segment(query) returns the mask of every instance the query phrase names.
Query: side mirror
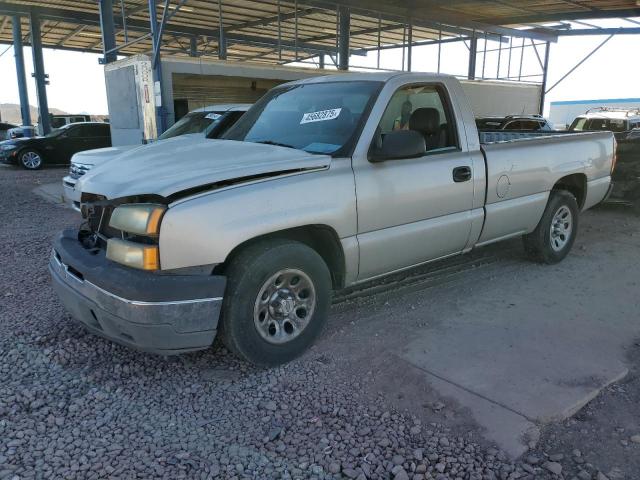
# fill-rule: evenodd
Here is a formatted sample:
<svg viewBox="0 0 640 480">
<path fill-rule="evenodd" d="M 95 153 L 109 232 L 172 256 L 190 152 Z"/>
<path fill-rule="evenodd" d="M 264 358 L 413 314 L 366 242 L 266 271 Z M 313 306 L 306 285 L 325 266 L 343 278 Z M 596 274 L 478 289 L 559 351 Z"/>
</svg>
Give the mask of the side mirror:
<svg viewBox="0 0 640 480">
<path fill-rule="evenodd" d="M 373 146 L 369 160 L 372 162 L 381 162 L 391 160 L 413 158 L 423 156 L 426 152 L 426 144 L 423 135 L 416 131 L 410 130 L 397 130 L 389 133 L 384 136 L 379 146 Z"/>
</svg>

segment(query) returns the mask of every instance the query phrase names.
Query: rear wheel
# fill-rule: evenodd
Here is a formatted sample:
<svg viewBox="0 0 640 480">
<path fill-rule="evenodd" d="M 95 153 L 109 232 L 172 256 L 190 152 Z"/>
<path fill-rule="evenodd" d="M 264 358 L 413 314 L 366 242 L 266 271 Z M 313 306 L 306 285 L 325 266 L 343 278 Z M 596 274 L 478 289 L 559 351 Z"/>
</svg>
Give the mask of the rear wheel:
<svg viewBox="0 0 640 480">
<path fill-rule="evenodd" d="M 531 259 L 543 263 L 552 264 L 560 262 L 570 251 L 577 235 L 578 221 L 578 206 L 575 198 L 571 193 L 564 191 L 552 191 L 547 205 L 539 224 L 533 232 L 524 236 L 523 239 L 526 252 Z"/>
<path fill-rule="evenodd" d="M 19 161 L 21 166 L 26 169 L 31 170 L 36 170 L 42 167 L 43 160 L 39 152 L 35 150 L 31 149 L 26 149 L 21 151 L 19 155 Z"/>
<path fill-rule="evenodd" d="M 247 361 L 259 365 L 272 366 L 288 362 L 304 352 L 319 335 L 326 321 L 330 304 L 331 286 L 330 274 L 326 264 L 316 251 L 301 243 L 287 240 L 265 240 L 246 248 L 233 259 L 227 271 L 227 289 L 223 305 L 221 335 L 226 346 Z"/>
</svg>

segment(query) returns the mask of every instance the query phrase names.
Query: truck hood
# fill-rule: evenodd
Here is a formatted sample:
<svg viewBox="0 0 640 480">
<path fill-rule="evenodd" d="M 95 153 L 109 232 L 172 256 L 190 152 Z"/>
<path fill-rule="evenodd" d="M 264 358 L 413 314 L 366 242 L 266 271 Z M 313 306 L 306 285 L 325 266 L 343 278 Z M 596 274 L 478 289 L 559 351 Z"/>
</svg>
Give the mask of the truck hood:
<svg viewBox="0 0 640 480">
<path fill-rule="evenodd" d="M 228 140 L 196 139 L 184 136 L 170 139 L 125 152 L 113 160 L 94 168 L 80 179 L 76 187 L 83 192 L 101 195 L 111 199 L 135 195 L 157 195 L 168 197 L 177 193 L 211 185 L 213 189 L 220 182 L 251 180 L 256 176 L 285 174 L 297 171 L 326 168 L 331 164 L 331 156 L 312 154 L 302 150 L 263 144 Z"/>
<path fill-rule="evenodd" d="M 73 155 L 72 162 L 76 163 L 89 164 L 96 166 L 114 158 L 125 152 L 142 147 L 144 145 L 128 145 L 124 146 L 111 147 L 89 150 L 80 152 Z"/>
<path fill-rule="evenodd" d="M 100 165 L 105 162 L 113 159 L 124 153 L 140 148 L 146 147 L 149 145 L 135 144 L 133 145 L 129 145 L 103 148 L 83 151 L 77 153 L 73 156 L 72 161 L 77 163 L 90 164 L 94 166 Z M 202 133 L 197 133 L 193 134 L 186 134 L 185 137 L 194 138 L 202 137 Z"/>
</svg>

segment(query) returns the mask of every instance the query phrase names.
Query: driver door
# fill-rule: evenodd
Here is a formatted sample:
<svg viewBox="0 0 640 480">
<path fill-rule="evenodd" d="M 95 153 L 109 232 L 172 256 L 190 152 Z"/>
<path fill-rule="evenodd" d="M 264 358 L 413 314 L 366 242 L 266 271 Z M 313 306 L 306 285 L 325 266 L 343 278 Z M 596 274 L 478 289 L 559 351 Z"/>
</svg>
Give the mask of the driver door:
<svg viewBox="0 0 640 480">
<path fill-rule="evenodd" d="M 400 88 L 392 97 L 380 122 L 378 131 L 382 138 L 395 130 L 416 130 L 425 135 L 426 151 L 421 157 L 388 160 L 374 163 L 364 160 L 354 164 L 357 197 L 358 229 L 357 235 L 360 251 L 360 264 L 358 280 L 364 280 L 462 251 L 467 244 L 471 229 L 474 192 L 473 181 L 474 173 L 471 155 L 461 147 L 460 135 L 454 121 L 452 108 L 444 88 L 435 84 L 419 84 Z M 463 170 L 469 174 L 460 175 Z"/>
</svg>

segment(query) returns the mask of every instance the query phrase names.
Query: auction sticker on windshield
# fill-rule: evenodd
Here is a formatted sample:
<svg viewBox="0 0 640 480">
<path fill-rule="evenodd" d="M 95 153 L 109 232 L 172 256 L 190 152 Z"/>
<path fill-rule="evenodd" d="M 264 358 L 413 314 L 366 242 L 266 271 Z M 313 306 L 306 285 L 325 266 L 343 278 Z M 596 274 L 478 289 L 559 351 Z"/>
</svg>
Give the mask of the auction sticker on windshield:
<svg viewBox="0 0 640 480">
<path fill-rule="evenodd" d="M 305 113 L 301 119 L 300 124 L 304 124 L 313 122 L 324 121 L 332 120 L 337 118 L 340 114 L 342 108 L 335 108 L 337 109 L 332 109 L 314 112 Z"/>
</svg>

